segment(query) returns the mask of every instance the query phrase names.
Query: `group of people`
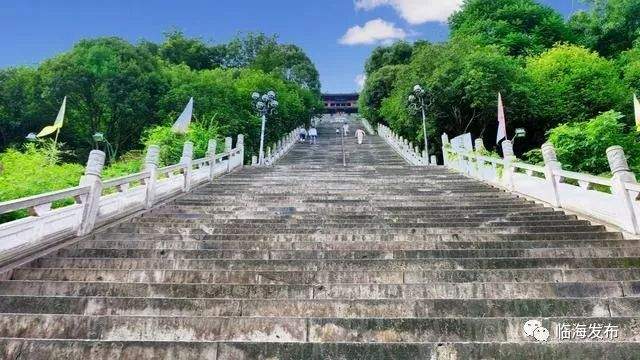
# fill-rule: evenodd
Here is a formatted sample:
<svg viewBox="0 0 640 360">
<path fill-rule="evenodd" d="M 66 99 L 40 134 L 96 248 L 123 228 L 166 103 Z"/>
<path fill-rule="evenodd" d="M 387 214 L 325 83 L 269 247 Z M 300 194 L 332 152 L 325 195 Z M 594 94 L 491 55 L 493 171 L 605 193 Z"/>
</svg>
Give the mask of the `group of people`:
<svg viewBox="0 0 640 360">
<path fill-rule="evenodd" d="M 317 128 L 313 124 L 308 130 L 304 128 L 301 129 L 299 135 L 299 142 L 305 143 L 308 138 L 310 144 L 314 145 L 317 144 L 318 134 Z M 363 144 L 366 134 L 362 128 L 358 128 L 355 133 L 358 144 Z M 342 131 L 345 137 L 349 135 L 349 124 L 345 121 L 342 126 Z M 337 128 L 335 133 L 339 135 L 341 131 L 340 128 Z"/>
<path fill-rule="evenodd" d="M 313 145 L 317 144 L 318 132 L 315 126 L 313 124 L 308 130 L 304 128 L 303 127 L 300 131 L 299 138 L 299 142 L 303 143 L 306 142 L 307 136 L 309 139 L 309 143 Z"/>
<path fill-rule="evenodd" d="M 364 130 L 362 128 L 358 128 L 355 133 L 356 138 L 359 145 L 363 144 L 366 134 Z M 342 126 L 343 135 L 346 137 L 349 136 L 349 124 L 345 121 Z M 340 134 L 340 128 L 336 129 L 336 134 Z"/>
</svg>

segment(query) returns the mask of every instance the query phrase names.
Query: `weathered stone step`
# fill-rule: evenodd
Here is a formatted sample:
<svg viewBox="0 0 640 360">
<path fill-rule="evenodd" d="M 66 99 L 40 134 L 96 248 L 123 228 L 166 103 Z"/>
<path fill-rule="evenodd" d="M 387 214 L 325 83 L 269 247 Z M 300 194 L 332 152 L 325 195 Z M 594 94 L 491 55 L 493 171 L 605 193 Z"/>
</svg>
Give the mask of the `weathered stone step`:
<svg viewBox="0 0 640 360">
<path fill-rule="evenodd" d="M 475 258 L 544 258 L 573 257 L 577 258 L 594 257 L 640 257 L 640 247 L 599 248 L 593 247 L 589 248 L 557 248 L 535 249 L 463 249 L 447 250 L 443 249 L 429 250 L 288 250 L 213 250 L 206 249 L 192 250 L 184 250 L 118 249 L 93 249 L 89 248 L 60 250 L 54 255 L 69 258 L 146 258 L 169 259 L 239 259 L 255 260 L 348 259 L 377 259 L 382 260 L 405 259 Z"/>
<path fill-rule="evenodd" d="M 366 300 L 241 300 L 148 298 L 104 297 L 0 296 L 0 313 L 27 314 L 59 314 L 137 316 L 162 316 L 168 314 L 179 316 L 292 317 L 339 318 L 414 318 L 441 317 L 444 313 L 448 318 L 471 317 L 574 317 L 578 316 L 601 317 L 637 317 L 640 309 L 640 298 L 617 298 L 601 299 L 579 298 L 557 299 L 503 299 L 461 300 L 449 299 L 397 300 L 382 299 Z"/>
<path fill-rule="evenodd" d="M 481 234 L 470 234 L 461 232 L 449 234 L 364 234 L 219 234 L 215 235 L 207 234 L 181 234 L 173 233 L 167 234 L 137 233 L 109 231 L 96 234 L 94 238 L 102 240 L 125 240 L 129 239 L 142 240 L 156 239 L 154 240 L 162 240 L 232 241 L 295 242 L 330 242 L 395 241 L 475 241 L 479 242 L 488 241 L 532 241 L 555 240 L 622 240 L 622 234 L 615 232 L 582 232 L 560 233 L 549 233 Z"/>
<path fill-rule="evenodd" d="M 427 234 L 451 234 L 463 232 L 469 234 L 508 234 L 527 233 L 531 234 L 542 233 L 561 233 L 606 232 L 606 227 L 599 225 L 578 225 L 534 226 L 500 226 L 480 227 L 476 224 L 458 223 L 440 223 L 441 226 L 404 228 L 400 227 L 356 228 L 337 228 L 281 229 L 277 231 L 277 235 L 305 235 L 324 234 L 336 236 L 345 235 L 378 235 Z M 195 225 L 191 227 L 182 227 L 136 224 L 126 223 L 105 231 L 104 234 L 127 232 L 134 234 L 180 234 L 225 235 L 237 234 L 242 235 L 273 235 L 273 232 L 263 229 L 246 229 L 238 227 L 221 229 L 204 225 Z"/>
<path fill-rule="evenodd" d="M 531 299 L 596 297 L 607 298 L 628 296 L 633 297 L 640 297 L 640 281 L 611 282 L 545 283 L 442 283 L 420 284 L 323 284 L 319 285 L 293 284 L 234 284 L 138 283 L 83 282 L 28 281 L 13 280 L 0 283 L 0 295 L 49 296 L 101 296 L 136 297 L 199 298 L 238 299 L 418 299 L 498 299 L 527 298 Z"/>
<path fill-rule="evenodd" d="M 414 222 L 400 221 L 384 221 L 380 219 L 373 219 L 368 222 L 324 222 L 320 221 L 299 223 L 295 222 L 287 223 L 277 222 L 273 223 L 243 224 L 243 229 L 264 230 L 276 232 L 298 229 L 302 231 L 309 230 L 316 230 L 320 228 L 351 228 L 356 229 L 365 227 L 374 229 L 379 228 L 406 228 L 441 227 L 450 225 L 454 227 L 461 223 L 467 226 L 501 227 L 520 226 L 532 227 L 547 226 L 591 226 L 590 222 L 583 220 L 569 220 L 565 219 L 551 220 L 540 220 L 518 221 L 491 218 L 487 219 L 478 219 L 462 218 L 449 223 L 442 219 L 424 220 Z M 153 221 L 131 221 L 120 228 L 128 228 L 132 225 L 139 227 L 157 227 L 172 226 L 178 228 L 199 228 L 204 225 L 213 228 L 227 230 L 232 230 L 238 227 L 238 224 L 228 223 L 222 223 L 212 220 L 184 221 L 186 220 L 171 221 L 158 219 Z"/>
<path fill-rule="evenodd" d="M 52 257 L 39 259 L 34 262 L 35 266 L 51 268 L 70 268 L 147 269 L 237 270 L 301 271 L 315 271 L 328 270 L 339 271 L 376 270 L 382 267 L 389 270 L 408 271 L 443 269 L 520 269 L 543 268 L 573 269 L 586 268 L 622 268 L 626 269 L 640 267 L 640 259 L 636 257 L 624 258 L 473 258 L 378 260 L 368 259 L 342 260 L 216 260 L 196 259 L 166 259 L 132 258 L 112 259 L 90 258 L 70 258 Z"/>
<path fill-rule="evenodd" d="M 366 271 L 262 271 L 240 270 L 225 271 L 195 270 L 128 270 L 96 268 L 71 269 L 55 268 L 20 268 L 13 272 L 12 280 L 114 282 L 187 283 L 228 284 L 314 284 L 425 284 L 436 282 L 464 283 L 469 282 L 582 282 L 605 281 L 640 281 L 640 269 L 606 269 L 597 268 L 575 269 L 519 269 L 497 270 L 476 269 L 470 270 L 434 270 L 412 271 L 376 270 Z"/>
<path fill-rule="evenodd" d="M 53 358 L 60 359 L 94 359 L 99 360 L 122 359 L 238 360 L 270 359 L 291 360 L 361 360 L 376 359 L 385 360 L 408 359 L 489 359 L 498 358 L 514 360 L 529 360 L 534 359 L 557 360 L 610 359 L 632 359 L 640 350 L 640 343 L 628 342 L 567 342 L 549 344 L 532 342 L 524 343 L 507 343 L 503 342 L 489 343 L 458 342 L 452 343 L 391 343 L 379 342 L 375 344 L 340 343 L 319 343 L 201 342 L 106 341 L 72 340 L 0 339 L 0 356 L 7 359 L 49 360 Z"/>
<path fill-rule="evenodd" d="M 92 248 L 99 249 L 142 249 L 165 250 L 173 249 L 184 250 L 273 250 L 351 250 L 355 251 L 408 250 L 461 249 L 526 249 L 559 248 L 624 247 L 640 247 L 640 240 L 555 240 L 499 241 L 388 241 L 316 242 L 312 241 L 302 242 L 294 242 L 238 241 L 234 242 L 228 241 L 165 240 L 138 240 L 133 238 L 129 240 L 88 240 L 77 243 L 73 248 L 84 249 Z"/>
<path fill-rule="evenodd" d="M 350 343 L 393 342 L 425 343 L 438 342 L 524 342 L 530 341 L 521 329 L 528 318 L 408 318 L 404 319 L 384 318 L 350 318 L 314 318 L 234 317 L 92 316 L 49 314 L 1 314 L 0 319 L 0 336 L 15 338 L 84 339 L 118 341 L 232 341 L 287 342 L 341 342 Z M 612 342 L 627 342 L 640 341 L 640 336 L 636 324 L 640 318 L 626 317 L 562 317 L 541 319 L 542 324 L 550 331 L 549 343 L 561 342 L 558 330 L 560 325 L 577 323 L 588 324 L 597 323 L 616 326 L 618 338 L 606 340 Z"/>
</svg>

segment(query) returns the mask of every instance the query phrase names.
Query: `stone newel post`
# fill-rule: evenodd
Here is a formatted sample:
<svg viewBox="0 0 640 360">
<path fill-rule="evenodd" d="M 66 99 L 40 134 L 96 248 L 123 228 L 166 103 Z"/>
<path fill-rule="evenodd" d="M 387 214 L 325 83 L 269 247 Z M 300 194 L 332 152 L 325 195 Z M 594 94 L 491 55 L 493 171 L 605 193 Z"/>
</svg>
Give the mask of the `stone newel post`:
<svg viewBox="0 0 640 360">
<path fill-rule="evenodd" d="M 211 181 L 214 179 L 216 163 L 216 159 L 217 141 L 214 139 L 210 139 L 208 143 L 207 153 L 206 155 L 210 160 L 210 169 L 209 180 Z"/>
<path fill-rule="evenodd" d="M 257 156 L 252 156 L 251 166 L 252 164 L 252 166 L 256 166 L 257 164 Z"/>
<path fill-rule="evenodd" d="M 447 166 L 449 162 L 448 157 L 448 147 L 450 144 L 449 138 L 447 134 L 443 133 L 441 137 L 442 145 L 443 163 L 446 167 Z"/>
<path fill-rule="evenodd" d="M 516 158 L 514 154 L 512 142 L 508 140 L 504 140 L 501 146 L 502 146 L 504 161 L 504 166 L 503 181 L 506 187 L 510 190 L 514 190 L 513 175 L 513 169 L 511 165 L 515 160 Z"/>
<path fill-rule="evenodd" d="M 637 219 L 633 205 L 634 198 L 625 187 L 625 183 L 637 183 L 635 176 L 630 170 L 622 146 L 613 146 L 607 149 L 607 156 L 610 168 L 613 175 L 611 192 L 620 201 L 619 212 L 620 226 L 625 230 L 636 234 L 640 231 Z"/>
<path fill-rule="evenodd" d="M 244 147 L 244 136 L 243 134 L 239 134 L 238 136 L 237 134 L 237 142 L 235 147 L 239 149 L 238 156 L 238 167 L 242 168 L 244 165 L 244 154 L 245 156 Z"/>
<path fill-rule="evenodd" d="M 186 192 L 190 191 L 191 187 L 191 182 L 193 163 L 193 143 L 189 141 L 184 143 L 182 156 L 180 160 L 180 164 L 184 166 L 184 182 L 183 191 Z"/>
<path fill-rule="evenodd" d="M 84 205 L 81 222 L 78 231 L 78 236 L 83 236 L 88 234 L 94 229 L 99 209 L 99 204 L 102 191 L 102 184 L 101 175 L 105 161 L 105 153 L 98 150 L 93 150 L 89 155 L 84 176 L 81 177 L 79 184 L 81 186 L 86 186 L 90 187 L 89 192 L 84 200 Z"/>
<path fill-rule="evenodd" d="M 548 184 L 550 193 L 548 197 L 552 205 L 556 207 L 560 207 L 561 203 L 559 191 L 559 183 L 560 177 L 554 175 L 554 171 L 561 170 L 562 168 L 561 163 L 557 159 L 556 151 L 552 143 L 548 143 L 542 145 L 541 149 L 544 161 L 545 171 L 545 177 Z"/>
<path fill-rule="evenodd" d="M 482 138 L 478 138 L 476 139 L 475 140 L 475 151 L 477 152 L 486 150 L 484 143 Z"/>
<path fill-rule="evenodd" d="M 436 155 L 431 155 L 430 159 L 431 165 L 437 165 L 437 159 Z"/>
<path fill-rule="evenodd" d="M 149 177 L 146 181 L 146 191 L 145 208 L 150 209 L 154 205 L 155 201 L 156 193 L 157 171 L 158 166 L 160 158 L 160 147 L 157 145 L 151 145 L 147 150 L 144 166 L 144 170 L 149 173 Z"/>
<path fill-rule="evenodd" d="M 225 138 L 225 142 L 224 153 L 228 153 L 227 162 L 227 173 L 232 171 L 232 166 L 231 168 L 232 159 L 231 153 L 232 149 L 232 141 L 233 141 L 231 137 L 227 137 Z"/>
</svg>

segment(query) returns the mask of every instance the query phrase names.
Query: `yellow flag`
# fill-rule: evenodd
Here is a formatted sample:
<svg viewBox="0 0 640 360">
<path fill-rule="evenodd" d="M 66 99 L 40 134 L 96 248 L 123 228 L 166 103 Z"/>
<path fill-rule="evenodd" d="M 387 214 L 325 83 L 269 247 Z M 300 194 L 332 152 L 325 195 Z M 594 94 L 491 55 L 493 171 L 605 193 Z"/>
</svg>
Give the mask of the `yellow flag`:
<svg viewBox="0 0 640 360">
<path fill-rule="evenodd" d="M 640 132 L 640 102 L 635 94 L 634 95 L 634 105 L 635 119 L 638 132 L 639 130 Z"/>
<path fill-rule="evenodd" d="M 66 95 L 63 100 L 62 104 L 55 121 L 53 125 L 47 126 L 41 130 L 37 137 L 42 137 L 47 136 L 54 133 L 62 128 L 64 122 L 64 118 L 66 110 Z"/>
</svg>

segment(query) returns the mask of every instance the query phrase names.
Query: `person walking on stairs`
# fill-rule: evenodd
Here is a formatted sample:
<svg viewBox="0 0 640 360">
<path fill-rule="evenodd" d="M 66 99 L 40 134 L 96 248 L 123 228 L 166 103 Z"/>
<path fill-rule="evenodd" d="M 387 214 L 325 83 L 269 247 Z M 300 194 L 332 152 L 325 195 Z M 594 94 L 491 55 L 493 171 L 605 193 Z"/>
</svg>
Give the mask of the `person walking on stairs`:
<svg viewBox="0 0 640 360">
<path fill-rule="evenodd" d="M 318 133 L 317 129 L 312 125 L 308 132 L 310 140 L 309 138 L 309 140 L 311 145 L 315 145 L 317 143 Z"/>
<path fill-rule="evenodd" d="M 359 128 L 355 133 L 357 140 L 357 141 L 359 145 L 363 144 L 366 134 L 363 129 L 361 129 Z"/>
<path fill-rule="evenodd" d="M 343 125 L 343 133 L 345 137 L 349 135 L 349 124 L 345 121 Z"/>
</svg>

